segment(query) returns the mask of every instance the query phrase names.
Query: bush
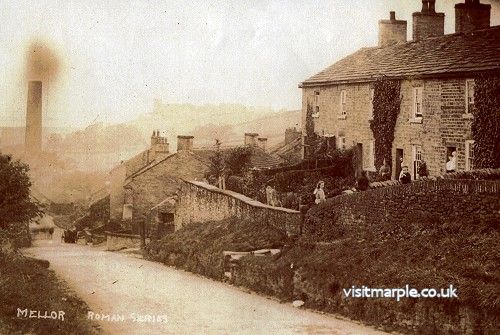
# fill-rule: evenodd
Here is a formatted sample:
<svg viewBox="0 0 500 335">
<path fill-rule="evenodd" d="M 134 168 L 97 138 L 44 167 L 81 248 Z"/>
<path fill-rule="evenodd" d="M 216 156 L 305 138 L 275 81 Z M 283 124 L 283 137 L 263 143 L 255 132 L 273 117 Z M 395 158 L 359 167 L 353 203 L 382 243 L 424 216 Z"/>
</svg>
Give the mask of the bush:
<svg viewBox="0 0 500 335">
<path fill-rule="evenodd" d="M 191 224 L 169 235 L 158 241 L 153 241 L 146 246 L 146 253 L 147 257 L 164 263 L 220 280 L 223 274 L 223 260 L 222 251 L 249 251 L 266 248 L 279 248 L 286 242 L 287 236 L 285 232 L 257 221 L 248 221 L 235 219 Z"/>
<path fill-rule="evenodd" d="M 232 177 L 228 178 L 227 185 L 228 189 L 241 193 L 249 197 L 265 203 L 266 199 L 265 189 L 267 185 L 273 186 L 278 193 L 281 202 L 284 207 L 294 209 L 298 209 L 298 204 L 312 204 L 314 200 L 313 192 L 319 180 L 323 180 L 325 184 L 326 197 L 331 197 L 335 196 L 355 185 L 353 165 L 353 150 L 336 150 L 331 153 L 329 160 L 320 160 L 320 166 L 325 166 L 317 169 L 303 169 L 310 162 L 305 161 L 295 167 L 303 168 L 301 169 L 290 169 L 290 167 L 280 168 L 268 171 L 256 171 L 249 173 L 242 177 Z"/>
<path fill-rule="evenodd" d="M 431 216 L 424 218 L 420 217 L 413 225 L 401 225 L 389 222 L 381 222 L 377 225 L 348 227 L 338 226 L 329 232 L 332 238 L 329 242 L 318 243 L 314 238 L 303 237 L 272 264 L 265 265 L 274 274 L 279 268 L 279 262 L 295 265 L 294 299 L 303 299 L 309 307 L 340 314 L 380 326 L 385 324 L 403 331 L 439 334 L 447 334 L 439 324 L 456 320 L 466 307 L 477 322 L 466 325 L 479 334 L 478 324 L 494 327 L 495 316 L 500 314 L 500 297 L 497 293 L 500 274 L 497 267 L 500 256 L 500 227 L 495 222 L 484 222 L 466 225 L 444 221 L 440 218 Z M 445 288 L 452 284 L 457 288 L 458 299 L 405 299 L 399 302 L 389 299 L 346 299 L 341 291 L 354 285 L 381 288 L 400 288 L 408 284 L 414 288 Z M 420 308 L 428 309 L 430 313 L 436 313 L 435 320 L 417 315 Z M 415 320 L 411 329 L 406 328 L 405 320 Z M 250 288 L 266 292 L 254 282 Z M 275 273 L 276 278 L 283 278 L 281 274 Z M 273 283 L 270 279 L 263 278 L 266 282 Z"/>
</svg>

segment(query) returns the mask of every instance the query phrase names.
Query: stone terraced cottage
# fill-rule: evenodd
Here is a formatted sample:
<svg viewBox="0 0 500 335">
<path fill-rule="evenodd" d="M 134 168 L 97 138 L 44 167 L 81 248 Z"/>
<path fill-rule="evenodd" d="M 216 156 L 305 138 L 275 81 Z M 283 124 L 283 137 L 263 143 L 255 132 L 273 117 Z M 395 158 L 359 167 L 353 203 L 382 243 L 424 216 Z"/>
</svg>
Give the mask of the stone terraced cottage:
<svg viewBox="0 0 500 335">
<path fill-rule="evenodd" d="M 123 229 L 137 235 L 140 231 L 140 225 L 146 222 L 146 228 L 149 232 L 148 224 L 153 221 L 159 221 L 164 226 L 168 226 L 172 222 L 177 194 L 182 180 L 203 181 L 210 165 L 210 157 L 215 154 L 215 148 L 194 148 L 194 136 L 177 136 L 177 152 L 169 152 L 169 145 L 165 137 L 160 136 L 159 131 L 155 131 L 152 136 L 150 148 L 115 167 L 110 173 L 110 216 L 111 220 L 122 222 Z M 279 166 L 284 161 L 267 152 L 265 138 L 260 138 L 254 133 L 246 133 L 243 145 L 251 147 L 250 166 L 255 169 L 265 169 Z M 157 218 L 150 218 L 153 211 Z"/>
<path fill-rule="evenodd" d="M 454 151 L 456 156 L 456 170 L 468 170 L 473 168 L 474 144 L 471 134 L 474 104 L 474 77 L 485 73 L 492 74 L 500 73 L 500 26 L 490 27 L 491 6 L 470 0 L 455 5 L 455 34 L 444 35 L 444 13 L 435 12 L 435 0 L 423 0 L 421 11 L 413 13 L 413 40 L 407 41 L 407 21 L 397 20 L 394 12 L 390 12 L 390 20 L 379 20 L 379 46 L 360 49 L 299 84 L 302 89 L 302 123 L 305 128 L 308 105 L 312 108 L 315 132 L 324 137 L 335 137 L 336 146 L 341 148 L 355 147 L 362 170 L 375 171 L 375 141 L 370 125 L 373 115 L 374 82 L 379 78 L 400 80 L 401 105 L 395 128 L 392 149 L 392 177 L 397 179 L 402 165 L 408 165 L 413 178 L 417 178 L 417 170 L 420 162 L 425 161 L 430 175 L 439 175 L 446 172 L 446 164 Z"/>
</svg>

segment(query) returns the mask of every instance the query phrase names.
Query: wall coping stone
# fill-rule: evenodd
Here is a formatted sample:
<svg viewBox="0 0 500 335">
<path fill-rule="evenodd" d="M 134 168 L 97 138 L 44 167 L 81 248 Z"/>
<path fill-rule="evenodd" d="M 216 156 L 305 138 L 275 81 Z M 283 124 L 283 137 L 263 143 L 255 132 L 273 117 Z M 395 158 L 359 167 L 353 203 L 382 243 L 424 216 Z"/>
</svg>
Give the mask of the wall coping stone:
<svg viewBox="0 0 500 335">
<path fill-rule="evenodd" d="M 416 192 L 423 191 L 431 191 L 446 190 L 458 192 L 465 194 L 475 193 L 478 194 L 500 194 L 500 180 L 483 180 L 461 179 L 438 179 L 434 180 L 426 179 L 428 180 L 416 181 L 407 184 L 403 184 L 398 181 L 394 184 L 390 184 L 385 187 L 376 187 L 363 191 L 359 191 L 352 193 L 341 194 L 328 200 L 344 199 L 350 197 L 356 197 L 356 195 L 360 195 L 370 193 L 386 194 L 389 193 L 400 193 L 402 194 L 408 190 Z"/>
<path fill-rule="evenodd" d="M 244 195 L 233 191 L 220 189 L 212 185 L 203 182 L 186 180 L 182 180 L 187 183 L 203 189 L 213 193 L 217 193 L 228 196 L 235 199 L 254 207 L 262 208 L 277 211 L 294 214 L 300 214 L 300 211 L 295 210 L 281 207 L 276 207 L 264 204 L 260 202 L 250 198 Z"/>
<path fill-rule="evenodd" d="M 106 236 L 110 235 L 109 236 L 123 237 L 128 238 L 135 238 L 140 239 L 140 235 L 132 234 L 122 233 L 116 232 L 112 232 L 106 231 L 105 234 Z"/>
</svg>

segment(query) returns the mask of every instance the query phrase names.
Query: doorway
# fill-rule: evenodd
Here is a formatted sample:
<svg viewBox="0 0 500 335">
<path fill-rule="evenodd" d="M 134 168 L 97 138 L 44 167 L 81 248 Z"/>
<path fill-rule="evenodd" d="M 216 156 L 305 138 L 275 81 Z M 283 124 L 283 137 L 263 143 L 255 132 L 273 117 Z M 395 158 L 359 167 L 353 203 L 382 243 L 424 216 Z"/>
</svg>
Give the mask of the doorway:
<svg viewBox="0 0 500 335">
<path fill-rule="evenodd" d="M 400 148 L 396 149 L 396 153 L 395 170 L 395 179 L 398 180 L 402 169 L 402 165 L 404 157 L 404 153 L 403 149 L 398 149 Z"/>
<path fill-rule="evenodd" d="M 360 177 L 363 170 L 363 144 L 361 143 L 357 143 L 356 148 L 356 161 L 355 174 L 356 178 Z"/>
</svg>

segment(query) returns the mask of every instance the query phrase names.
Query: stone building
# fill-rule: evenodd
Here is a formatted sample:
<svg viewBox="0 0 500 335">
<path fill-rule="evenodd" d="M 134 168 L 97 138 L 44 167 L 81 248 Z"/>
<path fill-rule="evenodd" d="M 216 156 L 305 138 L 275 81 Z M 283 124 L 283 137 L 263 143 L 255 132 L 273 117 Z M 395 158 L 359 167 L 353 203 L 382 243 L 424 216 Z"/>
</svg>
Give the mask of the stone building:
<svg viewBox="0 0 500 335">
<path fill-rule="evenodd" d="M 302 159 L 302 153 L 303 149 L 302 140 L 302 132 L 298 128 L 293 127 L 285 129 L 285 140 L 277 144 L 271 148 L 269 148 L 269 153 L 278 157 L 284 160 L 287 164 L 291 165 L 299 163 Z"/>
<path fill-rule="evenodd" d="M 173 216 L 173 208 L 170 204 L 176 200 L 181 179 L 203 181 L 209 169 L 211 156 L 215 153 L 215 148 L 193 148 L 194 136 L 177 136 L 177 151 L 170 154 L 166 138 L 160 137 L 158 132 L 154 132 L 151 141 L 151 147 L 147 150 L 124 162 L 112 170 L 110 174 L 110 213 L 111 219 L 121 221 L 125 229 L 138 234 L 141 222 L 150 222 L 151 210 L 155 212 L 158 220 L 163 224 L 168 225 Z M 252 169 L 264 169 L 278 166 L 283 161 L 266 153 L 266 138 L 260 138 L 256 133 L 245 133 L 244 145 L 252 148 L 250 160 L 250 164 Z"/>
<path fill-rule="evenodd" d="M 146 150 L 127 160 L 115 167 L 110 171 L 109 183 L 110 203 L 110 219 L 116 221 L 122 220 L 124 215 L 125 192 L 123 187 L 126 179 L 140 170 L 152 164 L 161 160 L 169 155 L 169 145 L 167 139 L 161 136 L 159 131 L 155 130 L 152 134 L 150 147 Z M 125 212 L 126 217 L 130 215 Z"/>
<path fill-rule="evenodd" d="M 474 107 L 474 78 L 483 73 L 500 73 L 500 26 L 490 27 L 490 5 L 481 4 L 479 0 L 469 0 L 455 5 L 456 33 L 444 35 L 444 13 L 435 13 L 435 0 L 423 0 L 421 11 L 413 13 L 412 41 L 407 41 L 407 22 L 396 18 L 395 12 L 391 12 L 389 20 L 379 20 L 379 46 L 360 49 L 306 80 L 299 85 L 302 89 L 302 123 L 305 127 L 308 104 L 313 108 L 315 132 L 324 136 L 335 136 L 336 145 L 341 148 L 352 147 L 357 148 L 360 168 L 375 172 L 374 137 L 370 125 L 373 115 L 374 82 L 380 77 L 401 80 L 401 103 L 394 134 L 395 138 L 392 144 L 392 177 L 396 179 L 403 164 L 409 167 L 413 178 L 417 178 L 417 170 L 420 163 L 425 160 L 430 176 L 445 173 L 448 159 L 455 152 L 457 170 L 467 170 L 473 168 L 474 144 L 471 135 L 472 111 Z"/>
</svg>

